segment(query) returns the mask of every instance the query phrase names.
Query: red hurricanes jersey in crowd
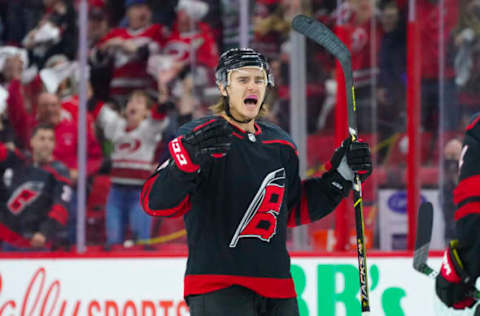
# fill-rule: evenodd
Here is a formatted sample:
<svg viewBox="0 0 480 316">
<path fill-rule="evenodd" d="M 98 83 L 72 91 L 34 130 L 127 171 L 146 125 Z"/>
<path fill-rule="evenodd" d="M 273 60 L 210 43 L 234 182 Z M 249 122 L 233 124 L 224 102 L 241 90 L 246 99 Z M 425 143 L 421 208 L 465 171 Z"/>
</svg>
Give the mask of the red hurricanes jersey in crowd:
<svg viewBox="0 0 480 316">
<path fill-rule="evenodd" d="M 296 296 L 290 272 L 290 258 L 286 247 L 287 227 L 305 224 L 323 217 L 330 213 L 342 199 L 342 194 L 332 188 L 323 177 L 301 181 L 299 174 L 299 161 L 296 147 L 290 137 L 278 127 L 265 122 L 256 122 L 256 133 L 247 133 L 233 126 L 233 134 L 231 148 L 225 158 L 209 160 L 194 177 L 182 177 L 175 174 L 170 167 L 162 168 L 145 182 L 141 196 L 142 206 L 147 213 L 156 216 L 176 217 L 184 215 L 189 250 L 184 289 L 185 296 L 210 292 L 236 284 L 251 289 L 265 297 L 288 298 Z M 208 124 L 219 117 L 210 116 L 188 123 L 180 128 L 180 135 L 184 135 L 198 126 Z"/>
<path fill-rule="evenodd" d="M 176 24 L 175 24 L 170 35 L 167 40 L 163 52 L 166 54 L 175 56 L 177 60 L 189 62 L 190 57 L 190 53 L 192 50 L 196 52 L 195 58 L 197 64 L 210 68 L 214 68 L 218 62 L 218 49 L 214 39 L 212 31 L 208 24 L 199 22 L 196 26 L 195 30 L 187 33 L 180 33 Z"/>
<path fill-rule="evenodd" d="M 419 0 L 417 2 L 417 20 L 419 24 L 420 34 L 420 41 L 422 56 L 422 64 L 421 68 L 422 74 L 422 78 L 431 79 L 436 79 L 439 75 L 439 63 L 440 59 L 439 44 L 442 37 L 445 49 L 445 76 L 451 79 L 454 75 L 453 62 L 448 62 L 449 54 L 448 48 L 452 41 L 452 32 L 457 25 L 459 10 L 458 0 L 444 0 L 443 36 L 440 36 L 440 26 L 439 22 L 440 16 L 440 1 Z"/>
<path fill-rule="evenodd" d="M 128 54 L 120 50 L 116 50 L 114 57 L 114 68 L 112 80 L 110 86 L 112 95 L 125 95 L 136 89 L 155 88 L 154 80 L 147 72 L 147 60 L 141 60 L 134 58 L 137 56 Z M 110 31 L 96 46 L 101 46 L 109 40 L 115 38 L 120 38 L 124 40 L 132 40 L 138 47 L 147 45 L 150 54 L 158 53 L 164 42 L 167 32 L 166 28 L 159 24 L 154 24 L 146 28 L 134 31 L 126 28 L 117 28 Z"/>
<path fill-rule="evenodd" d="M 62 120 L 55 127 L 55 135 L 56 141 L 54 151 L 54 155 L 55 159 L 59 160 L 71 169 L 77 169 L 77 161 L 78 127 L 75 114 L 71 112 L 73 103 L 63 107 Z M 15 80 L 11 84 L 9 88 L 10 93 L 7 102 L 7 113 L 15 133 L 20 139 L 24 146 L 28 147 L 31 134 L 33 127 L 38 123 L 35 117 L 26 111 L 22 95 L 20 91 L 21 86 L 19 81 Z M 91 174 L 99 168 L 103 158 L 100 146 L 97 141 L 91 124 L 89 124 L 87 130 L 87 157 L 88 161 L 87 166 L 88 173 Z"/>
<path fill-rule="evenodd" d="M 98 112 L 97 121 L 98 125 L 102 128 L 106 138 L 112 141 L 114 149 L 111 155 L 112 164 L 111 179 L 113 183 L 131 185 L 142 185 L 147 177 L 151 175 L 155 150 L 159 141 L 161 140 L 161 134 L 168 123 L 165 113 L 159 113 L 152 109 L 151 116 L 143 120 L 137 128 L 133 129 L 128 129 L 126 119 L 117 112 L 107 106 L 103 106 Z"/>
<path fill-rule="evenodd" d="M 350 35 L 349 47 L 352 55 L 352 65 L 354 80 L 356 87 L 361 87 L 370 83 L 373 77 L 378 74 L 377 57 L 380 47 L 380 43 L 382 36 L 382 30 L 379 23 L 375 21 L 372 28 L 372 21 L 370 19 L 361 24 L 356 24 L 353 18 L 352 20 L 343 26 Z"/>
<path fill-rule="evenodd" d="M 68 170 L 61 162 L 55 161 L 42 165 L 35 165 L 17 152 L 8 150 L 4 144 L 0 143 L 0 171 L 3 180 L 1 196 L 2 200 L 0 207 L 0 240 L 6 241 L 19 247 L 30 247 L 29 240 L 35 232 L 40 232 L 48 238 L 52 238 L 61 227 L 66 225 L 68 215 L 67 206 L 70 200 L 72 193 L 68 176 Z"/>
</svg>

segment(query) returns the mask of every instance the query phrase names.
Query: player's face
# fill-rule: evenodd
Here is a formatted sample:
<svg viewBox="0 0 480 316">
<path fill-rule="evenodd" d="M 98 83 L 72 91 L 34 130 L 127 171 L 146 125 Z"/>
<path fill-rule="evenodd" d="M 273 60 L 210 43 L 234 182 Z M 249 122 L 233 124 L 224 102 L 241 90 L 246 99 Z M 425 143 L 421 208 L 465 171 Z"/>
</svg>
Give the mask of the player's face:
<svg viewBox="0 0 480 316">
<path fill-rule="evenodd" d="M 225 96 L 228 91 L 230 110 L 233 116 L 234 117 L 241 120 L 253 119 L 257 116 L 265 95 L 267 84 L 265 71 L 263 69 L 256 67 L 243 67 L 231 72 L 229 80 L 229 85 L 226 89 L 220 89 Z"/>
<path fill-rule="evenodd" d="M 30 144 L 32 148 L 33 157 L 36 162 L 43 163 L 51 161 L 53 151 L 55 144 L 55 135 L 53 130 L 49 129 L 39 129 L 31 139 Z"/>
<path fill-rule="evenodd" d="M 39 96 L 38 101 L 37 114 L 37 118 L 39 122 L 53 124 L 51 125 L 56 125 L 60 122 L 61 118 L 61 105 L 60 101 L 56 95 L 48 93 L 44 93 Z"/>
<path fill-rule="evenodd" d="M 127 122 L 128 127 L 135 128 L 147 117 L 148 113 L 147 105 L 147 101 L 144 96 L 134 95 L 129 100 L 126 107 L 125 111 L 125 115 Z"/>
</svg>

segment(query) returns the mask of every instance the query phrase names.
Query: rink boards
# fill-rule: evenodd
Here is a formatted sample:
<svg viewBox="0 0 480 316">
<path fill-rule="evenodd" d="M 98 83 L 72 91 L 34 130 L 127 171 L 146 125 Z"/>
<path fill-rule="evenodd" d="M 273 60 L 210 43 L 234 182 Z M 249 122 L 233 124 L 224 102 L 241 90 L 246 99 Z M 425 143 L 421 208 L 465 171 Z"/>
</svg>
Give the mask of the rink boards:
<svg viewBox="0 0 480 316">
<path fill-rule="evenodd" d="M 0 316 L 70 315 L 135 316 L 179 316 L 188 315 L 188 310 L 182 297 L 183 285 L 183 275 L 186 262 L 185 256 L 157 257 L 141 255 L 133 256 L 123 256 L 75 257 L 77 256 L 20 258 L 8 257 L 0 258 Z M 349 316 L 360 315 L 360 304 L 358 298 L 358 274 L 356 256 L 321 256 L 301 255 L 292 257 L 292 274 L 295 281 L 302 316 L 311 315 L 320 315 L 324 316 L 343 315 Z M 368 259 L 370 298 L 373 315 L 399 316 L 404 315 L 439 315 L 435 309 L 439 304 L 435 299 L 432 280 L 416 272 L 411 268 L 412 262 L 409 253 L 393 256 L 382 254 L 371 255 Z M 435 256 L 429 261 L 433 267 L 439 267 L 441 257 Z"/>
</svg>

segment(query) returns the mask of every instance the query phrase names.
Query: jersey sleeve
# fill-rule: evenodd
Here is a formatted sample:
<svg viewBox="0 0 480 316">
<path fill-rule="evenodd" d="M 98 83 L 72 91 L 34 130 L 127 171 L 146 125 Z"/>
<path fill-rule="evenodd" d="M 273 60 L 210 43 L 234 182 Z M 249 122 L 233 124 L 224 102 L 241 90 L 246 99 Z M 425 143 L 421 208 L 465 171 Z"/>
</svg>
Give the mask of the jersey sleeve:
<svg viewBox="0 0 480 316">
<path fill-rule="evenodd" d="M 459 181 L 454 191 L 454 202 L 456 206 L 455 216 L 457 235 L 462 251 L 461 255 L 464 262 L 467 273 L 472 277 L 477 278 L 480 274 L 480 175 L 480 116 L 479 114 L 467 128 L 459 164 L 460 170 Z"/>
<path fill-rule="evenodd" d="M 171 157 L 161 164 L 157 169 L 153 175 L 147 179 L 142 188 L 140 199 L 141 204 L 145 212 L 151 216 L 178 217 L 188 212 L 191 208 L 191 196 L 197 186 L 198 178 L 196 174 L 184 174 L 176 168 L 172 158 Z M 179 129 L 178 136 L 187 134 L 197 124 L 190 122 L 183 126 Z"/>
<path fill-rule="evenodd" d="M 313 222 L 322 218 L 329 214 L 333 211 L 343 198 L 343 194 L 329 185 L 327 180 L 328 174 L 325 174 L 321 177 L 302 180 L 299 175 L 299 163 L 297 155 L 292 152 L 289 164 L 290 175 L 288 181 L 289 185 L 287 201 L 289 211 L 288 226 L 293 227 Z"/>
<path fill-rule="evenodd" d="M 52 186 L 52 207 L 48 210 L 46 219 L 40 226 L 40 232 L 50 239 L 54 237 L 56 232 L 57 232 L 67 225 L 68 213 L 68 206 L 71 200 L 73 191 L 72 190 L 68 169 L 62 164 L 56 161 L 52 166 L 48 167 L 48 171 L 51 173 L 53 185 Z"/>
</svg>

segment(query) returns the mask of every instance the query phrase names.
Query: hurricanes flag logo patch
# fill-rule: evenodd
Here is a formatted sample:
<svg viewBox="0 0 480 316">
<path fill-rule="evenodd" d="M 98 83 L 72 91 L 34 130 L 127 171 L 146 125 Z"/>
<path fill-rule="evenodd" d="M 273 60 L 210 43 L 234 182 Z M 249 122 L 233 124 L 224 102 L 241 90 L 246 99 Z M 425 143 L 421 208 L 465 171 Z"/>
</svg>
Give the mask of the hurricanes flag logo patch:
<svg viewBox="0 0 480 316">
<path fill-rule="evenodd" d="M 286 174 L 284 167 L 270 173 L 265 177 L 259 189 L 250 204 L 240 223 L 235 232 L 230 244 L 231 249 L 237 246 L 238 239 L 248 237 L 255 237 L 268 242 L 276 234 L 277 218 L 282 204 L 285 187 Z"/>
</svg>

